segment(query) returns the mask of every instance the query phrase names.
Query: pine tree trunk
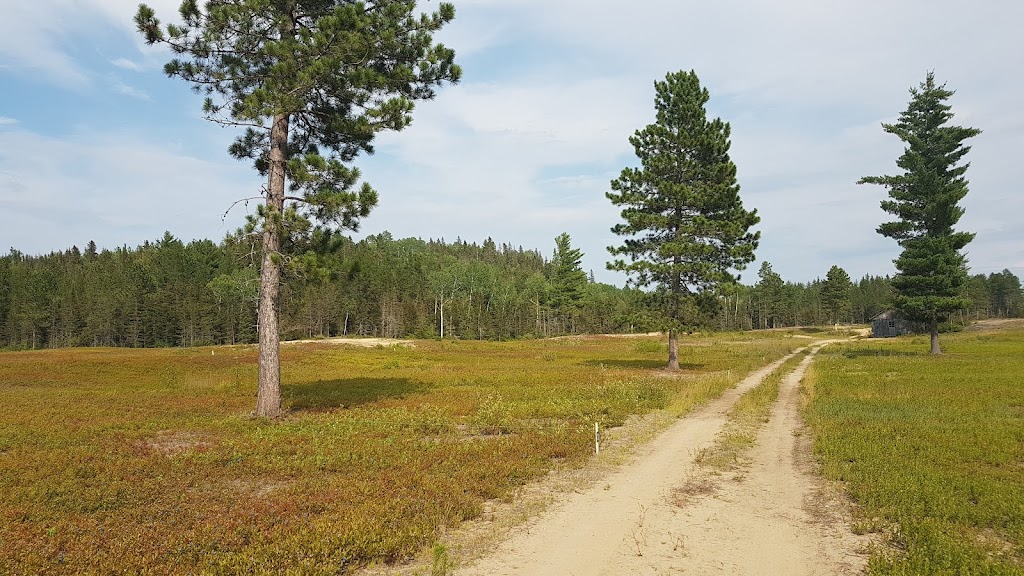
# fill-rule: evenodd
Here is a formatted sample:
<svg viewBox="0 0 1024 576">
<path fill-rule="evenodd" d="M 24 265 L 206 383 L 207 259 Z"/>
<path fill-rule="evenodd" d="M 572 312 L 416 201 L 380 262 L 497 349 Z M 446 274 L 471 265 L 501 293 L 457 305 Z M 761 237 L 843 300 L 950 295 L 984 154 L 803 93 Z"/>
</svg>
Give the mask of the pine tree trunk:
<svg viewBox="0 0 1024 576">
<path fill-rule="evenodd" d="M 280 287 L 281 266 L 278 260 L 281 242 L 281 218 L 284 206 L 286 150 L 288 138 L 289 117 L 285 115 L 276 115 L 271 131 L 269 159 L 270 165 L 266 203 L 267 211 L 264 224 L 258 312 L 259 348 L 258 392 L 256 413 L 258 417 L 277 418 L 281 413 L 278 299 Z"/>
<path fill-rule="evenodd" d="M 670 370 L 679 370 L 678 353 L 678 338 L 675 330 L 669 330 L 669 359 L 667 368 Z"/>
<path fill-rule="evenodd" d="M 932 319 L 930 326 L 930 338 L 931 348 L 930 352 L 934 355 L 941 355 L 942 353 L 939 344 L 938 324 L 937 320 Z"/>
<path fill-rule="evenodd" d="M 682 289 L 682 283 L 679 274 L 673 274 L 671 285 L 671 320 L 674 323 L 679 321 L 679 300 Z M 674 371 L 679 370 L 677 332 L 675 329 L 669 329 L 669 359 L 667 369 Z M 681 263 L 681 257 L 675 256 L 673 259 L 674 270 L 678 270 Z M 676 213 L 677 222 L 681 220 L 682 216 L 681 211 L 677 208 Z M 681 232 L 678 224 L 675 231 L 677 237 Z"/>
</svg>

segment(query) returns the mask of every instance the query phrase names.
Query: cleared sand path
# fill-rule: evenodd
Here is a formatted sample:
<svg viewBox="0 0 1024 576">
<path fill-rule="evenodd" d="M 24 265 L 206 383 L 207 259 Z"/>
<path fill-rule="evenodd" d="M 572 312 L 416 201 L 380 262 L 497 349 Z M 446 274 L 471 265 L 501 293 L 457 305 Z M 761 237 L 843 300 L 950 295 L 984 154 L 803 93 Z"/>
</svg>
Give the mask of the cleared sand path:
<svg viewBox="0 0 1024 576">
<path fill-rule="evenodd" d="M 782 381 L 769 421 L 761 430 L 754 448 L 749 454 L 753 461 L 737 480 L 722 482 L 713 496 L 693 501 L 672 518 L 672 529 L 685 543 L 685 555 L 666 563 L 672 569 L 643 572 L 654 574 L 842 575 L 862 573 L 866 565 L 866 540 L 851 533 L 843 501 L 814 475 L 808 436 L 804 434 L 800 411 L 799 383 L 813 357 L 813 353 Z"/>
<path fill-rule="evenodd" d="M 646 574 L 749 574 L 753 575 L 856 574 L 862 570 L 867 558 L 856 552 L 864 547 L 841 518 L 843 506 L 831 504 L 828 493 L 810 473 L 806 442 L 798 435 L 802 427 L 799 415 L 799 382 L 812 356 L 783 381 L 769 423 L 762 429 L 752 454 L 753 462 L 746 472 L 729 480 L 720 480 L 716 489 L 688 497 L 681 503 L 677 493 L 690 479 L 703 474 L 695 460 L 701 450 L 711 447 L 735 401 L 783 363 L 784 359 L 758 370 L 716 400 L 675 423 L 651 443 L 635 460 L 584 491 L 568 494 L 537 518 L 513 530 L 511 536 L 474 564 L 456 569 L 457 576 L 576 576 Z"/>
</svg>

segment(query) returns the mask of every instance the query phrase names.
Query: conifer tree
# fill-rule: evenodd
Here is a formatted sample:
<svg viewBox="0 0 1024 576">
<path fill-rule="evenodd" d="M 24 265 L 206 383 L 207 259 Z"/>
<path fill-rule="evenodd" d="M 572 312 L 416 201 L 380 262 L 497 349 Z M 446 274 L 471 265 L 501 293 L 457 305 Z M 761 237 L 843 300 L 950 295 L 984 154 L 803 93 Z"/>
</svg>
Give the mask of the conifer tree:
<svg viewBox="0 0 1024 576">
<path fill-rule="evenodd" d="M 780 275 L 772 270 L 772 265 L 767 261 L 763 261 L 758 273 L 759 280 L 755 287 L 757 291 L 760 311 L 760 324 L 763 329 L 775 328 L 780 318 L 783 305 L 783 294 L 785 283 Z"/>
<path fill-rule="evenodd" d="M 976 236 L 972 233 L 956 231 L 953 227 L 965 212 L 957 203 L 969 192 L 965 174 L 970 163 L 959 164 L 971 148 L 962 144 L 965 140 L 981 133 L 979 129 L 945 125 L 955 116 L 946 101 L 955 93 L 935 83 L 934 74 L 929 72 L 921 86 L 911 89 L 911 100 L 896 124 L 883 124 L 884 130 L 899 137 L 907 146 L 897 162 L 902 174 L 862 178 L 858 183 L 878 184 L 888 188 L 889 199 L 881 203 L 882 209 L 897 217 L 896 221 L 881 224 L 876 231 L 882 235 L 896 240 L 904 250 L 894 262 L 898 272 L 891 282 L 896 292 L 895 306 L 906 318 L 926 324 L 931 336 L 931 354 L 941 354 L 937 327 L 954 312 L 970 305 L 963 291 L 967 283 L 967 259 L 960 251 Z"/>
<path fill-rule="evenodd" d="M 608 268 L 629 274 L 631 284 L 638 287 L 654 287 L 655 312 L 661 327 L 669 333 L 669 370 L 678 370 L 677 332 L 703 323 L 716 304 L 715 291 L 721 285 L 737 282 L 733 270 L 741 270 L 753 260 L 760 234 L 749 231 L 759 220 L 756 211 L 746 211 L 740 198 L 735 166 L 729 156 L 731 126 L 720 119 L 709 120 L 704 106 L 710 98 L 694 71 L 668 73 L 664 81 L 655 82 L 656 121 L 635 133 L 630 139 L 642 167 L 624 169 L 606 194 L 614 205 L 622 207 L 622 222 L 611 229 L 625 238 L 622 246 L 608 248 L 614 256 L 625 256 L 608 263 Z"/>
<path fill-rule="evenodd" d="M 837 265 L 833 265 L 829 270 L 821 290 L 822 305 L 829 314 L 829 320 L 836 324 L 849 312 L 850 304 L 850 294 L 852 283 L 848 273 Z"/>
<path fill-rule="evenodd" d="M 569 324 L 569 330 L 573 331 L 572 321 L 575 314 L 579 311 L 587 282 L 587 274 L 581 269 L 582 252 L 577 248 L 572 248 L 570 235 L 564 232 L 555 238 L 556 245 L 551 262 L 550 293 L 550 304 L 561 319 Z"/>
<path fill-rule="evenodd" d="M 203 107 L 207 120 L 246 128 L 228 150 L 234 158 L 252 160 L 259 173 L 269 179 L 263 193 L 265 200 L 252 227 L 260 231 L 262 246 L 259 304 L 259 383 L 256 415 L 274 417 L 280 414 L 280 383 L 278 305 L 282 266 L 286 259 L 290 235 L 308 233 L 313 222 L 353 229 L 377 202 L 377 194 L 350 163 L 360 152 L 371 153 L 374 134 L 384 130 L 401 130 L 410 124 L 414 101 L 433 98 L 437 85 L 459 79 L 460 69 L 453 63 L 454 52 L 432 41 L 432 34 L 454 18 L 454 7 L 440 2 L 436 12 L 416 16 L 414 0 L 209 0 L 201 9 L 198 0 L 183 0 L 179 10 L 182 23 L 162 27 L 151 8 L 141 3 L 134 20 L 148 44 L 165 43 L 178 56 L 165 65 L 167 75 L 181 78 L 206 97 Z"/>
</svg>

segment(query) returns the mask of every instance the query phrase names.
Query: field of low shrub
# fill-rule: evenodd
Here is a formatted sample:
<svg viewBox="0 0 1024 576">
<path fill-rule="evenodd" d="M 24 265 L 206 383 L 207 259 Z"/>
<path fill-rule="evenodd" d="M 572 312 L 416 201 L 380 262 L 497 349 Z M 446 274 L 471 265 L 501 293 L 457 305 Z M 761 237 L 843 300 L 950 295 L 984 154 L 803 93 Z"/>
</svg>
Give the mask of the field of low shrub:
<svg viewBox="0 0 1024 576">
<path fill-rule="evenodd" d="M 1004 331 L 992 333 L 967 332 L 941 336 L 945 356 L 929 356 L 926 336 L 869 341 L 825 347 L 804 382 L 810 398 L 807 415 L 826 477 L 843 481 L 856 504 L 856 530 L 881 532 L 883 543 L 870 558 L 871 575 L 983 574 L 990 575 L 1024 574 L 1024 331 Z"/>
<path fill-rule="evenodd" d="M 360 348 L 320 344 L 286 345 L 283 352 L 283 394 L 288 416 L 274 423 L 250 417 L 255 401 L 255 348 L 247 347 L 137 350 L 85 349 L 0 353 L 0 573 L 201 573 L 274 571 L 316 574 L 344 573 L 372 561 L 401 561 L 435 542 L 440 530 L 479 514 L 486 499 L 510 497 L 512 490 L 558 466 L 580 466 L 592 451 L 593 421 L 615 427 L 631 415 L 665 408 L 680 413 L 717 394 L 755 368 L 777 359 L 804 342 L 775 333 L 683 337 L 680 348 L 682 374 L 672 378 L 660 372 L 667 350 L 657 339 L 596 337 L 498 343 L 420 341 L 412 347 Z"/>
</svg>

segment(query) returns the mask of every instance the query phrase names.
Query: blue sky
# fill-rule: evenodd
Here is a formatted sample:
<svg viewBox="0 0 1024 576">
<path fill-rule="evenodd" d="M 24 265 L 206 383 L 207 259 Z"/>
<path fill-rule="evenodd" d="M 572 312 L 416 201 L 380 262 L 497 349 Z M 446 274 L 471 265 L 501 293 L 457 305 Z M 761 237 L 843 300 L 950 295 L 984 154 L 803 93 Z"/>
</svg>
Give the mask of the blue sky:
<svg viewBox="0 0 1024 576">
<path fill-rule="evenodd" d="M 357 236 L 388 230 L 395 235 L 480 241 L 487 237 L 551 254 L 554 237 L 565 230 L 585 253 L 584 266 L 604 281 L 621 284 L 624 278 L 604 270 L 618 212 L 603 196 L 621 169 L 636 162 L 627 137 L 653 119 L 653 82 L 669 71 L 694 69 L 711 92 L 710 112 L 733 124 L 733 150 L 745 204 L 760 211 L 762 239 L 758 255 L 789 281 L 821 278 L 834 263 L 855 276 L 892 273 L 898 246 L 873 231 L 888 216 L 877 206 L 885 190 L 854 185 L 860 176 L 893 173 L 902 144 L 879 127 L 906 107 L 909 87 L 922 81 L 929 70 L 958 93 L 952 98 L 957 123 L 983 128 L 969 155 L 971 188 L 959 228 L 979 233 L 968 249 L 972 272 L 990 273 L 1007 268 L 1024 277 L 1024 194 L 1019 193 L 1016 169 L 1024 142 L 1024 78 L 1017 74 L 1024 52 L 1018 23 L 1024 20 L 1024 4 L 1012 0 L 823 2 L 818 0 L 683 2 L 664 0 L 456 0 L 457 18 L 438 38 L 454 49 L 465 73 L 461 84 L 443 89 L 436 100 L 418 105 L 411 128 L 379 137 L 376 155 L 356 160 L 366 178 L 380 192 L 380 202 Z M 143 44 L 131 24 L 135 0 L 37 0 L 9 3 L 0 22 L 0 247 L 41 254 L 94 240 L 102 247 L 134 246 L 167 230 L 179 237 L 220 239 L 244 220 L 244 205 L 223 216 L 233 201 L 257 194 L 262 183 L 246 164 L 231 159 L 225 151 L 235 132 L 202 121 L 199 96 L 160 71 L 169 54 Z M 175 0 L 149 2 L 166 22 L 177 14 Z M 742 275 L 745 283 L 756 281 L 757 262 Z"/>
</svg>

